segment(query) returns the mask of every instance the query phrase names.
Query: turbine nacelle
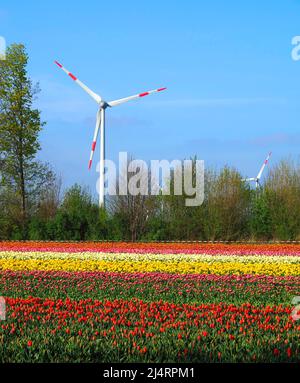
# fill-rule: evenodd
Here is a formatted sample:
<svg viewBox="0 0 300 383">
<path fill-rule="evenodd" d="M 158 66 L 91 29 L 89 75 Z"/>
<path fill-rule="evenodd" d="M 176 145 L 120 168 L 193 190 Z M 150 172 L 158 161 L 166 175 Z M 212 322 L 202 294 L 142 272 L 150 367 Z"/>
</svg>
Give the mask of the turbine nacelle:
<svg viewBox="0 0 300 383">
<path fill-rule="evenodd" d="M 107 107 L 111 107 L 106 101 L 102 100 L 100 103 L 100 108 L 102 109 L 106 109 Z"/>
</svg>

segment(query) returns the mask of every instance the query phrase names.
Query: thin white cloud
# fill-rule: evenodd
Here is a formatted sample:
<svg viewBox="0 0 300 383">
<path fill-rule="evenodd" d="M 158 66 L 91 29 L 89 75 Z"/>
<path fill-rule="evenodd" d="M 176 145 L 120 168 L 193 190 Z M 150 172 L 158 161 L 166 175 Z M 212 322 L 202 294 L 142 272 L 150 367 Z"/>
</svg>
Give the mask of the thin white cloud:
<svg viewBox="0 0 300 383">
<path fill-rule="evenodd" d="M 141 119 L 130 116 L 121 115 L 117 116 L 116 116 L 112 114 L 108 117 L 110 122 L 111 126 L 116 127 L 127 127 L 134 126 L 132 127 L 141 126 L 150 126 L 152 122 Z"/>
<path fill-rule="evenodd" d="M 34 82 L 39 82 L 41 90 L 36 103 L 37 107 L 40 109 L 47 120 L 61 120 L 65 122 L 75 122 L 83 119 L 85 115 L 89 115 L 94 107 L 96 116 L 97 105 L 83 92 L 82 95 L 79 88 L 65 85 L 57 81 L 54 81 L 48 77 L 40 76 L 38 80 L 34 79 Z"/>
<path fill-rule="evenodd" d="M 284 98 L 268 98 L 264 97 L 244 98 L 239 97 L 235 98 L 214 98 L 180 99 L 170 100 L 156 101 L 152 101 L 147 104 L 152 106 L 177 107 L 182 106 L 187 107 L 234 107 L 243 106 L 264 104 L 269 105 L 283 105 L 287 103 L 287 100 Z"/>
<path fill-rule="evenodd" d="M 231 138 L 206 137 L 202 138 L 196 138 L 188 141 L 187 143 L 190 145 L 194 145 L 204 147 L 224 148 L 222 149 L 229 148 L 231 151 L 232 146 L 242 148 L 251 146 L 268 148 L 270 151 L 274 146 L 287 145 L 299 145 L 300 141 L 300 135 L 286 133 L 284 132 L 275 132 L 277 133 L 267 135 L 257 136 L 250 138 L 239 138 L 235 139 Z"/>
<path fill-rule="evenodd" d="M 291 134 L 283 132 L 278 132 L 273 134 L 256 137 L 253 139 L 249 141 L 251 145 L 252 144 L 260 146 L 275 145 L 299 145 L 300 139 L 300 135 Z"/>
</svg>

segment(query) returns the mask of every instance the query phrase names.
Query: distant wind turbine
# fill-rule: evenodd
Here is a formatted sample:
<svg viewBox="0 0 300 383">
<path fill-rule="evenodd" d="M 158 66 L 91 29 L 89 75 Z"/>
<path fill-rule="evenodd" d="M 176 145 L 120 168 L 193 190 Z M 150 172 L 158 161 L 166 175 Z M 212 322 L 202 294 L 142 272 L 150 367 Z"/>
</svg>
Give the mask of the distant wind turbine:
<svg viewBox="0 0 300 383">
<path fill-rule="evenodd" d="M 60 62 L 55 61 L 55 64 L 60 68 L 73 80 L 87 93 L 96 101 L 99 106 L 96 117 L 96 123 L 89 162 L 88 166 L 89 170 L 91 167 L 97 139 L 100 127 L 100 179 L 99 202 L 99 206 L 104 208 L 104 172 L 105 150 L 105 111 L 107 107 L 111 107 L 119 105 L 123 103 L 149 95 L 153 93 L 162 91 L 166 89 L 165 87 L 152 90 L 141 93 L 131 96 L 108 102 L 102 99 L 102 97 L 94 92 L 90 89 L 76 77 L 59 63 Z"/>
<path fill-rule="evenodd" d="M 257 176 L 258 177 L 252 178 L 248 178 L 241 180 L 244 181 L 250 181 L 248 182 L 254 181 L 256 186 L 256 190 L 260 185 L 260 179 L 262 175 L 266 165 L 267 165 L 272 153 L 273 152 L 270 152 L 267 157 L 262 166 Z"/>
</svg>

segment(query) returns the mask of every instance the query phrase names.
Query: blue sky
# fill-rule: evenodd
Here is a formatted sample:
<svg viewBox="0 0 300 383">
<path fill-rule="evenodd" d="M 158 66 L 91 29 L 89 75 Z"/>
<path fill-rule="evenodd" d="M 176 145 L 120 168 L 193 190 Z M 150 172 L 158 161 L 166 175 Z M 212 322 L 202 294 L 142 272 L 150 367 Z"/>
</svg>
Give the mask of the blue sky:
<svg viewBox="0 0 300 383">
<path fill-rule="evenodd" d="M 293 36 L 300 35 L 300 0 L 249 1 L 173 1 L 100 1 L 88 0 L 81 2 L 55 0 L 42 2 L 30 0 L 23 2 L 12 0 L 2 0 L 0 6 L 0 36 L 4 36 L 8 44 L 15 42 L 24 42 L 30 55 L 29 72 L 34 81 L 39 81 L 42 92 L 39 96 L 38 105 L 47 124 L 41 136 L 42 151 L 38 157 L 51 163 L 62 176 L 65 187 L 77 181 L 95 189 L 96 172 L 86 170 L 94 128 L 97 105 L 61 71 L 52 62 L 57 59 L 95 91 L 108 100 L 114 99 L 162 86 L 168 86 L 167 91 L 108 110 L 107 117 L 107 157 L 116 161 L 119 151 L 126 151 L 141 159 L 180 159 L 196 154 L 208 166 L 219 167 L 227 164 L 237 167 L 244 175 L 255 176 L 268 151 L 273 151 L 272 163 L 290 155 L 297 160 L 299 152 L 300 61 L 292 61 L 291 56 Z"/>
</svg>

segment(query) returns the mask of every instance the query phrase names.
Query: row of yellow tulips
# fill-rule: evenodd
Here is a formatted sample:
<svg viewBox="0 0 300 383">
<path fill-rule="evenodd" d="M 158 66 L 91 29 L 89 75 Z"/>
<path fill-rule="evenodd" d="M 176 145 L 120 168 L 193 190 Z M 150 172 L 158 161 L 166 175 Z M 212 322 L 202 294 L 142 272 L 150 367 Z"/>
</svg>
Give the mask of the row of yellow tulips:
<svg viewBox="0 0 300 383">
<path fill-rule="evenodd" d="M 40 270 L 87 271 L 132 272 L 159 272 L 193 274 L 254 274 L 277 275 L 300 275 L 300 257 L 292 256 L 264 256 L 260 255 L 254 256 L 237 256 L 182 254 L 138 254 L 122 253 L 118 254 L 104 253 L 76 253 L 36 252 L 0 252 L 0 270 Z"/>
</svg>

